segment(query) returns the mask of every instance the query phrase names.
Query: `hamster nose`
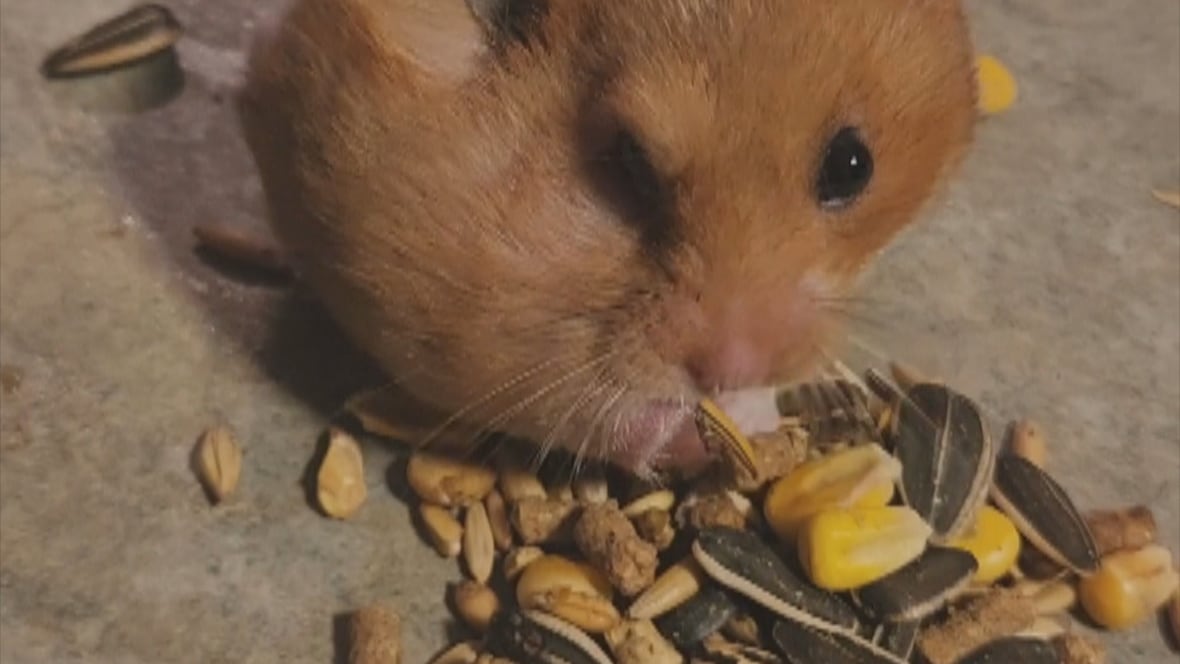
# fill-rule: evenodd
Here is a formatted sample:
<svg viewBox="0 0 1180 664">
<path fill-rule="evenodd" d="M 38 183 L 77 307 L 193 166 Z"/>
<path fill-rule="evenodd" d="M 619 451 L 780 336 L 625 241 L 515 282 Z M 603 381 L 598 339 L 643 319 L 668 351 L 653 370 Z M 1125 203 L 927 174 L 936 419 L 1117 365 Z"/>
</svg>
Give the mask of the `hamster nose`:
<svg viewBox="0 0 1180 664">
<path fill-rule="evenodd" d="M 686 368 L 700 391 L 707 393 L 761 384 L 768 376 L 770 365 L 768 353 L 748 339 L 740 337 L 728 337 L 690 356 L 685 363 Z"/>
</svg>

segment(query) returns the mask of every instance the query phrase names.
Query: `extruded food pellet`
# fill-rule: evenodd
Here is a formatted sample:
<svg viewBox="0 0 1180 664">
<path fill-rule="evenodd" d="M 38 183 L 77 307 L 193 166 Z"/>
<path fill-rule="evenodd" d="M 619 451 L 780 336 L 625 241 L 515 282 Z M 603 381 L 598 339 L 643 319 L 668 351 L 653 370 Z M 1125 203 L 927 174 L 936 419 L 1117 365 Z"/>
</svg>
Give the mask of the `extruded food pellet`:
<svg viewBox="0 0 1180 664">
<path fill-rule="evenodd" d="M 401 664 L 401 619 L 395 612 L 383 606 L 372 605 L 361 608 L 353 613 L 350 620 L 351 641 L 349 653 L 349 664 Z"/>
<path fill-rule="evenodd" d="M 578 547 L 592 564 L 604 571 L 613 586 L 626 596 L 634 596 L 654 581 L 659 558 L 655 546 L 641 538 L 632 523 L 619 508 L 616 501 L 612 500 L 602 504 L 586 506 L 575 527 L 574 536 Z"/>
</svg>

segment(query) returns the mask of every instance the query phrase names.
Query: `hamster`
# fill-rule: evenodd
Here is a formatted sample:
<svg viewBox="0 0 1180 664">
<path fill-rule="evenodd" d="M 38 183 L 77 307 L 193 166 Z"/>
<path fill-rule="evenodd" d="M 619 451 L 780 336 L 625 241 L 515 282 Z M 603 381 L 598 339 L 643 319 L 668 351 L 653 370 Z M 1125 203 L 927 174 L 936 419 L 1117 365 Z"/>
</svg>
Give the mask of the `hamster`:
<svg viewBox="0 0 1180 664">
<path fill-rule="evenodd" d="M 963 10 L 955 0 L 530 0 L 507 27 L 487 29 L 461 0 L 297 0 L 274 32 L 255 46 L 238 106 L 247 143 L 258 168 L 273 228 L 302 277 L 344 329 L 405 391 L 461 421 L 641 472 L 699 465 L 709 454 L 695 433 L 691 410 L 703 395 L 725 400 L 807 375 L 840 336 L 840 306 L 866 264 L 915 219 L 955 172 L 972 141 L 977 108 L 973 50 Z"/>
</svg>

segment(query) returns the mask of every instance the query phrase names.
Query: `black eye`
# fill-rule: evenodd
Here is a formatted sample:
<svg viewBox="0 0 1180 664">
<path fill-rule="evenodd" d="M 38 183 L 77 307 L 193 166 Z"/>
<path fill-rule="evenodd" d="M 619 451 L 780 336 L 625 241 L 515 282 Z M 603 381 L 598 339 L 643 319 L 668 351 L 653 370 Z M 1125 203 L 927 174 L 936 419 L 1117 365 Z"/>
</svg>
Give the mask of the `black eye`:
<svg viewBox="0 0 1180 664">
<path fill-rule="evenodd" d="M 871 153 L 862 141 L 857 130 L 851 127 L 845 127 L 834 136 L 826 147 L 817 182 L 817 198 L 822 208 L 836 208 L 849 204 L 865 189 L 873 173 L 873 162 Z"/>
<path fill-rule="evenodd" d="M 662 186 L 659 175 L 655 170 L 646 152 L 630 131 L 620 131 L 616 135 L 609 154 L 620 178 L 620 184 L 625 191 L 625 195 L 629 195 L 638 208 L 637 212 L 650 213 L 659 206 L 662 192 Z"/>
<path fill-rule="evenodd" d="M 614 133 L 605 151 L 599 159 L 602 178 L 600 182 L 605 186 L 604 193 L 624 220 L 640 230 L 646 240 L 653 243 L 668 241 L 671 229 L 670 214 L 669 186 L 653 164 L 649 155 L 636 135 L 624 128 Z"/>
</svg>

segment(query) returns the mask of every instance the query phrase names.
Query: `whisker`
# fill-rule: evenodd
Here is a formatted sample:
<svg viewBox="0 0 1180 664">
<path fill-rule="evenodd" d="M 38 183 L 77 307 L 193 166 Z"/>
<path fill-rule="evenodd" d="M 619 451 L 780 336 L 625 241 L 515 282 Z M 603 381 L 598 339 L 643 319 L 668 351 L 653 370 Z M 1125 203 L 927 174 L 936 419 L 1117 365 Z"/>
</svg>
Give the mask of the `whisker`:
<svg viewBox="0 0 1180 664">
<path fill-rule="evenodd" d="M 548 455 L 556 441 L 558 433 L 566 427 L 574 414 L 610 386 L 610 382 L 602 380 L 607 370 L 607 366 L 606 364 L 566 410 L 550 430 L 539 446 L 538 453 L 542 459 Z M 575 478 L 580 466 L 575 456 L 573 469 L 570 479 L 571 483 Z"/>
<path fill-rule="evenodd" d="M 487 403 L 568 357 L 569 356 L 557 355 L 540 362 L 493 388 L 490 391 L 470 402 L 450 415 L 445 421 L 419 441 L 418 446 L 424 448 L 450 427 L 477 408 L 487 404 Z"/>
<path fill-rule="evenodd" d="M 518 401 L 515 405 L 505 409 L 499 414 L 485 423 L 483 428 L 490 431 L 514 417 L 553 390 L 577 376 L 587 371 L 606 363 L 616 354 L 612 351 L 591 359 L 578 366 L 554 380 L 540 387 L 527 397 Z"/>
</svg>

